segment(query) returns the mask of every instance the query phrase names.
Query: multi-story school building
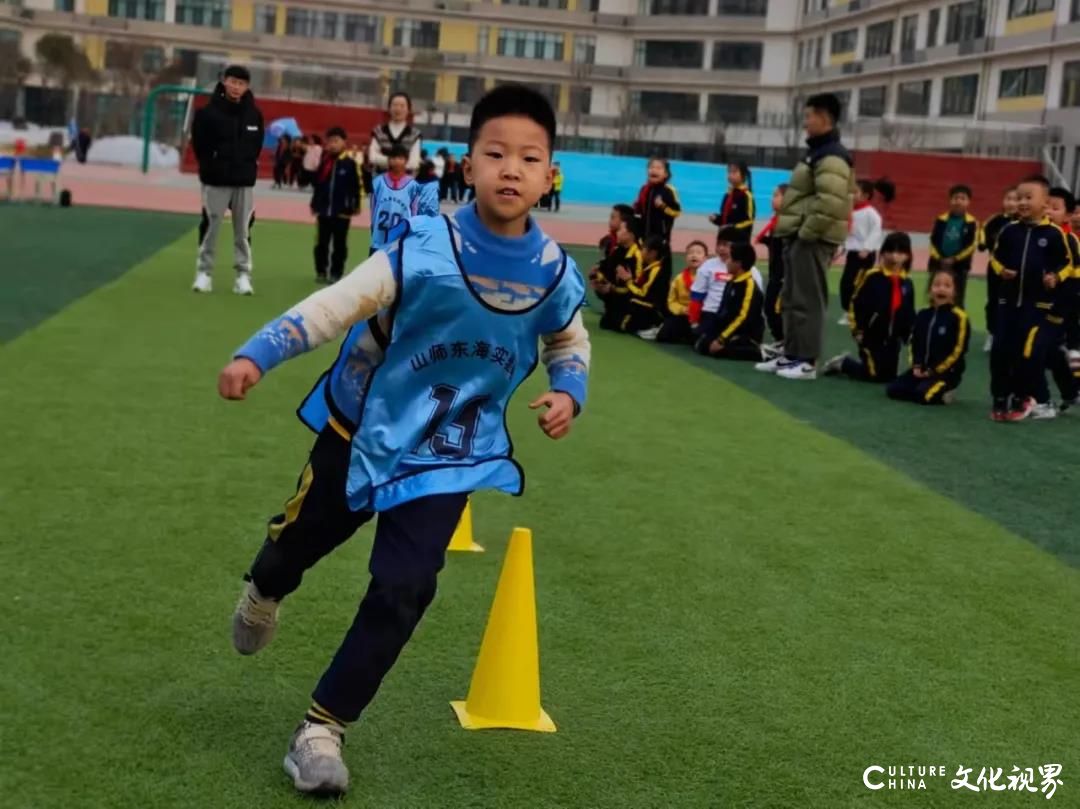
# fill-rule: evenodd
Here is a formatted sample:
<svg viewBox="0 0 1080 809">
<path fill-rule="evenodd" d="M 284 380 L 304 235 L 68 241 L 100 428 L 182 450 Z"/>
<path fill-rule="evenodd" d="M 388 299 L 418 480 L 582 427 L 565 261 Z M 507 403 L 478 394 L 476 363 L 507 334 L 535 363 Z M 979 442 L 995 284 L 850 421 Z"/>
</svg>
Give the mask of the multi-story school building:
<svg viewBox="0 0 1080 809">
<path fill-rule="evenodd" d="M 416 99 L 419 122 L 441 128 L 443 137 L 459 137 L 471 103 L 498 81 L 524 81 L 542 89 L 557 105 L 565 135 L 583 149 L 642 151 L 658 146 L 674 157 L 709 159 L 718 151 L 759 164 L 784 163 L 801 142 L 798 120 L 799 100 L 815 91 L 832 90 L 846 100 L 847 131 L 857 147 L 931 148 L 1030 156 L 1050 142 L 1056 163 L 1075 179 L 1080 167 L 1080 0 L 278 0 L 0 0 L 0 43 L 17 41 L 29 57 L 45 32 L 68 32 L 82 44 L 93 66 L 108 76 L 137 43 L 147 73 L 171 63 L 176 74 L 207 81 L 216 67 L 233 59 L 252 66 L 258 94 L 376 102 L 390 86 L 407 88 Z M 34 90 L 22 102 L 32 107 Z"/>
</svg>

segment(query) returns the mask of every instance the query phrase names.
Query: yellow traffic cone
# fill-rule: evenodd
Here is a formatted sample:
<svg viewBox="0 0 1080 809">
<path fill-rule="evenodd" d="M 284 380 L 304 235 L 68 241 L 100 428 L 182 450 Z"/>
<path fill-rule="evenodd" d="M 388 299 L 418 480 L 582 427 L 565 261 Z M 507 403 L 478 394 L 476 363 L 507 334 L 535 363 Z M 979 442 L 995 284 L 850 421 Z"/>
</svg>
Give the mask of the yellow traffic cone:
<svg viewBox="0 0 1080 809">
<path fill-rule="evenodd" d="M 556 726 L 540 704 L 540 685 L 531 530 L 514 527 L 503 566 L 466 701 L 450 702 L 462 726 L 467 729 L 506 728 L 550 732 L 556 732 Z"/>
<path fill-rule="evenodd" d="M 467 502 L 466 506 L 447 548 L 448 551 L 483 552 L 484 548 L 475 542 L 473 536 L 473 526 L 471 508 L 471 502 Z"/>
</svg>

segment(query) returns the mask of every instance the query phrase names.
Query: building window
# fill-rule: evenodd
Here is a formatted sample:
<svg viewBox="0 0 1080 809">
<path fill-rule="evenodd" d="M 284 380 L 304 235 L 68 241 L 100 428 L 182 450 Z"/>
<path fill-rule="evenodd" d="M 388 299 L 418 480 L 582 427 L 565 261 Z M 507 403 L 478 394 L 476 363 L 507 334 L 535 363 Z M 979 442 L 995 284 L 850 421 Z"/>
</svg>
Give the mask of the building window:
<svg viewBox="0 0 1080 809">
<path fill-rule="evenodd" d="M 929 11 L 926 44 L 926 48 L 931 48 L 936 47 L 938 38 L 938 33 L 940 25 L 941 9 L 934 8 Z"/>
<path fill-rule="evenodd" d="M 974 114 L 978 92 L 979 74 L 945 77 L 942 87 L 941 116 L 969 116 Z"/>
<path fill-rule="evenodd" d="M 820 36 L 814 42 L 813 67 L 818 68 L 822 67 L 822 63 L 824 44 L 824 37 Z"/>
<path fill-rule="evenodd" d="M 653 15 L 708 15 L 709 0 L 652 0 L 649 6 L 649 13 Z"/>
<path fill-rule="evenodd" d="M 176 7 L 176 23 L 182 24 L 220 28 L 226 28 L 230 25 L 230 0 L 177 0 Z"/>
<path fill-rule="evenodd" d="M 916 50 L 916 40 L 918 21 L 918 15 L 909 15 L 902 18 L 901 23 L 900 50 L 902 53 Z"/>
<path fill-rule="evenodd" d="M 343 37 L 345 41 L 365 43 L 381 42 L 381 31 L 380 18 L 374 16 L 353 14 L 345 14 L 343 24 Z"/>
<path fill-rule="evenodd" d="M 945 39 L 946 44 L 950 44 L 982 38 L 985 34 L 986 18 L 985 0 L 970 0 L 949 6 L 947 13 Z"/>
<path fill-rule="evenodd" d="M 75 4 L 74 0 L 55 0 L 54 7 L 55 11 L 71 13 L 75 11 Z"/>
<path fill-rule="evenodd" d="M 497 44 L 497 55 L 511 57 L 562 61 L 564 57 L 564 35 L 548 32 L 511 29 L 500 29 Z"/>
<path fill-rule="evenodd" d="M 1054 0 L 1009 0 L 1008 11 L 1008 18 L 1010 19 L 1053 11 L 1054 7 Z"/>
<path fill-rule="evenodd" d="M 267 34 L 275 34 L 278 8 L 276 4 L 257 4 L 254 8 L 254 29 L 256 33 Z"/>
<path fill-rule="evenodd" d="M 633 94 L 637 111 L 648 118 L 659 120 L 699 121 L 699 96 L 695 93 L 662 92 L 657 91 L 640 91 Z"/>
<path fill-rule="evenodd" d="M 421 21 L 409 19 L 400 19 L 395 22 L 393 34 L 393 46 L 434 49 L 438 48 L 440 26 L 438 22 Z"/>
<path fill-rule="evenodd" d="M 901 82 L 898 86 L 896 109 L 897 115 L 917 116 L 924 117 L 929 115 L 929 109 L 931 86 L 931 80 L 921 80 L 923 81 Z"/>
<path fill-rule="evenodd" d="M 865 58 L 869 59 L 886 56 L 892 53 L 892 44 L 894 28 L 893 20 L 883 22 L 868 26 L 866 33 Z"/>
<path fill-rule="evenodd" d="M 1060 107 L 1080 107 L 1080 61 L 1065 63 L 1063 70 L 1062 90 Z"/>
<path fill-rule="evenodd" d="M 715 42 L 712 57 L 712 68 L 718 70 L 751 71 L 758 71 L 762 68 L 763 46 L 761 42 Z"/>
<path fill-rule="evenodd" d="M 286 15 L 285 35 L 290 36 L 313 38 L 317 35 L 320 12 L 310 9 L 304 8 L 288 7 Z"/>
<path fill-rule="evenodd" d="M 579 64 L 595 64 L 596 39 L 595 35 L 587 35 L 577 34 L 574 38 L 574 52 L 573 61 Z"/>
<path fill-rule="evenodd" d="M 864 87 L 859 90 L 858 116 L 868 118 L 880 118 L 885 114 L 887 97 L 887 86 L 877 86 L 875 87 Z"/>
<path fill-rule="evenodd" d="M 479 27 L 477 35 L 477 52 L 480 54 L 488 54 L 490 43 L 490 26 L 485 25 Z"/>
<path fill-rule="evenodd" d="M 758 111 L 758 97 L 753 95 L 710 94 L 708 99 L 707 116 L 707 122 L 719 122 L 731 124 L 756 124 Z"/>
<path fill-rule="evenodd" d="M 853 53 L 857 48 L 858 30 L 853 28 L 832 33 L 830 44 L 830 55 Z"/>
<path fill-rule="evenodd" d="M 1070 21 L 1080 21 L 1080 0 L 1072 0 L 1070 17 Z"/>
<path fill-rule="evenodd" d="M 767 15 L 768 7 L 768 0 L 719 0 L 718 14 L 722 15 L 741 16 L 756 16 L 763 17 Z"/>
<path fill-rule="evenodd" d="M 108 15 L 112 17 L 158 21 L 164 20 L 165 0 L 109 0 Z"/>
<path fill-rule="evenodd" d="M 505 5 L 509 5 L 528 6 L 541 8 L 564 9 L 568 9 L 568 0 L 506 0 Z"/>
<path fill-rule="evenodd" d="M 465 104 L 475 104 L 483 95 L 485 91 L 485 81 L 482 77 L 462 76 L 458 78 L 457 98 L 457 102 Z"/>
<path fill-rule="evenodd" d="M 1033 66 L 1001 71 L 998 98 L 1016 98 L 1032 96 L 1039 96 L 1044 95 L 1047 69 L 1045 66 Z"/>
<path fill-rule="evenodd" d="M 588 115 L 591 111 L 591 98 L 592 88 L 588 86 L 571 86 L 569 94 L 569 111 L 574 114 L 579 115 Z"/>
<path fill-rule="evenodd" d="M 639 66 L 663 68 L 702 68 L 704 59 L 704 43 L 691 41 L 638 41 L 635 45 L 635 61 Z"/>
<path fill-rule="evenodd" d="M 319 37 L 327 39 L 337 39 L 339 20 L 339 15 L 337 12 L 323 11 L 321 18 L 321 24 L 319 28 Z"/>
</svg>

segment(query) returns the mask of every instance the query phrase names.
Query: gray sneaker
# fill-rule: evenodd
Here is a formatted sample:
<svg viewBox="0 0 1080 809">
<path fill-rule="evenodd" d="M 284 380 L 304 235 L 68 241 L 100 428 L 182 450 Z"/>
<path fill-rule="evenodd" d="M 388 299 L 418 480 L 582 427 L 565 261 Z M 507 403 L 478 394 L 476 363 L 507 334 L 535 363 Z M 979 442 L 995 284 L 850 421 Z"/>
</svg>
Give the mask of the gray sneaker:
<svg viewBox="0 0 1080 809">
<path fill-rule="evenodd" d="M 253 582 L 247 582 L 233 616 L 232 627 L 233 643 L 235 650 L 244 655 L 253 655 L 270 643 L 276 631 L 279 602 L 263 597 Z"/>
<path fill-rule="evenodd" d="M 347 790 L 349 778 L 348 771 L 342 759 L 341 750 L 344 740 L 343 733 L 334 727 L 303 721 L 293 735 L 283 765 L 286 772 L 293 780 L 295 788 L 301 793 L 328 796 L 340 795 Z"/>
</svg>

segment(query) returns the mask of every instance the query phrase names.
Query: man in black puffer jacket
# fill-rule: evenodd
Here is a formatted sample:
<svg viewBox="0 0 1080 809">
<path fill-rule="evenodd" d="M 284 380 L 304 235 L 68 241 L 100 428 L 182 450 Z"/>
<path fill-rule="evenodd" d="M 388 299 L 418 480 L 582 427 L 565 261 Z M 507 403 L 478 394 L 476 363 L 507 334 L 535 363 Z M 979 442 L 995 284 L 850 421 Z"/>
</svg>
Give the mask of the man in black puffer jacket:
<svg viewBox="0 0 1080 809">
<path fill-rule="evenodd" d="M 199 249 L 194 292 L 210 292 L 218 231 L 227 211 L 231 211 L 234 233 L 234 267 L 236 271 L 235 294 L 253 294 L 250 276 L 252 265 L 250 230 L 254 220 L 253 188 L 257 177 L 259 156 L 263 146 L 264 130 L 263 118 L 250 91 L 250 74 L 246 68 L 233 64 L 227 68 L 209 103 L 195 113 L 192 128 L 192 145 L 199 164 L 199 175 L 202 186 L 202 219 L 199 230 Z"/>
</svg>

